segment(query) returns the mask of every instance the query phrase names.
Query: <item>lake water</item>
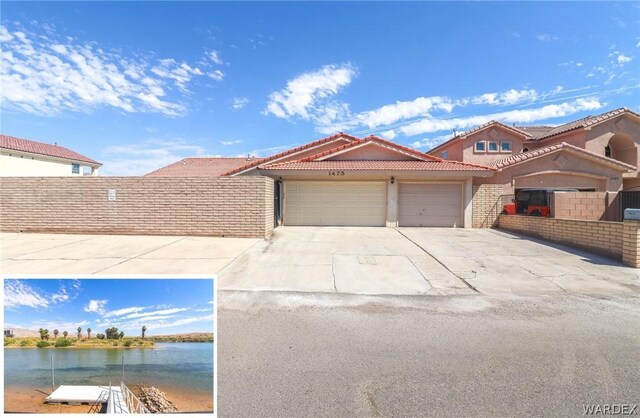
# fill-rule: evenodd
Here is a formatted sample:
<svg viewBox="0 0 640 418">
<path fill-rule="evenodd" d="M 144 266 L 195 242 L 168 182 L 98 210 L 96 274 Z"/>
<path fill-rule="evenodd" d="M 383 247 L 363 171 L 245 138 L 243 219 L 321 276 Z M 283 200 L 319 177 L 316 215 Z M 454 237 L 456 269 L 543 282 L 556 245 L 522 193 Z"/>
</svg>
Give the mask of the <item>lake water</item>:
<svg viewBox="0 0 640 418">
<path fill-rule="evenodd" d="M 213 360 L 214 356 L 212 343 L 156 343 L 155 348 L 111 349 L 107 348 L 93 349 L 44 349 L 32 348 L 26 349 L 18 348 L 4 349 L 4 382 L 6 387 L 44 387 L 51 386 L 51 355 L 54 359 L 55 377 L 55 385 L 98 385 L 119 384 L 122 377 L 122 358 L 124 354 L 124 382 L 128 384 L 142 384 L 160 386 L 170 386 L 176 389 L 205 391 L 213 389 Z"/>
</svg>

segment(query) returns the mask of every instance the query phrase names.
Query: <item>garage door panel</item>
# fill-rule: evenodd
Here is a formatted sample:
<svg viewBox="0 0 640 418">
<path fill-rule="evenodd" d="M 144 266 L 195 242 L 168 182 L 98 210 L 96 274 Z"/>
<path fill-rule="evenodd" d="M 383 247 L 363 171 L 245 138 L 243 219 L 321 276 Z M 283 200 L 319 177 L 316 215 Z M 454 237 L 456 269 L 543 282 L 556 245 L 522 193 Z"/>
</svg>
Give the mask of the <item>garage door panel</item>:
<svg viewBox="0 0 640 418">
<path fill-rule="evenodd" d="M 285 225 L 334 226 L 384 226 L 386 222 L 386 182 L 329 182 L 305 181 L 293 182 L 285 182 L 284 219 Z"/>
<path fill-rule="evenodd" d="M 399 205 L 398 212 L 399 226 L 459 227 L 463 226 L 462 205 L 462 185 L 458 183 L 431 184 L 427 183 L 399 183 Z"/>
</svg>

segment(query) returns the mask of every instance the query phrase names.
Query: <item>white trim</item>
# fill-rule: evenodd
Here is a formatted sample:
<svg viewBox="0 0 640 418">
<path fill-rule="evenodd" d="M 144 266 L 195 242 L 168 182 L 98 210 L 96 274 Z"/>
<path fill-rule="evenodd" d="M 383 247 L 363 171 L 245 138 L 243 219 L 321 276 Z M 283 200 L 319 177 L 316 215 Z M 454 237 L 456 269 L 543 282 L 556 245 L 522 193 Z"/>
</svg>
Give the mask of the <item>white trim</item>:
<svg viewBox="0 0 640 418">
<path fill-rule="evenodd" d="M 34 153 L 25 151 L 18 150 L 14 150 L 7 148 L 0 148 L 0 153 L 4 153 L 8 156 L 18 156 L 22 155 L 33 159 L 46 160 L 55 162 L 68 163 L 75 163 L 81 166 L 86 166 L 96 168 L 100 167 L 104 164 L 98 163 L 92 163 L 85 161 L 68 158 L 53 156 L 45 154 Z"/>
<path fill-rule="evenodd" d="M 499 151 L 500 153 L 509 154 L 513 153 L 513 141 L 509 140 L 501 140 L 499 144 Z M 509 150 L 504 150 L 502 147 L 503 144 L 509 144 Z"/>
<path fill-rule="evenodd" d="M 473 152 L 479 154 L 486 154 L 487 152 L 487 141 L 483 140 L 478 140 L 480 141 L 475 141 L 473 147 Z M 479 150 L 477 149 L 477 145 L 479 144 L 482 143 L 484 148 L 483 150 Z"/>
<path fill-rule="evenodd" d="M 513 177 L 514 183 L 516 179 L 533 177 L 543 175 L 570 175 L 582 177 L 591 178 L 602 180 L 607 180 L 610 178 L 607 176 L 599 175 L 591 173 L 573 171 L 551 170 L 546 171 L 538 172 L 516 176 Z"/>
<path fill-rule="evenodd" d="M 486 141 L 487 153 L 499 153 L 500 151 L 500 146 L 499 141 L 495 140 L 488 140 L 490 141 Z M 495 144 L 496 145 L 496 149 L 495 150 L 491 150 L 490 147 L 491 144 Z"/>
</svg>

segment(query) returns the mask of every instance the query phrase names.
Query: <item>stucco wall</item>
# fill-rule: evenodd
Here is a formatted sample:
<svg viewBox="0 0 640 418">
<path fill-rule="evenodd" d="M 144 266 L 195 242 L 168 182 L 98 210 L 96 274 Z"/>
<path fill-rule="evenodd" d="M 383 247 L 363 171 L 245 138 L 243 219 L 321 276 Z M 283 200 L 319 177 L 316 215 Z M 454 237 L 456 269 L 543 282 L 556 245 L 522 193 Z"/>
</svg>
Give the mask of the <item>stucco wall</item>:
<svg viewBox="0 0 640 418">
<path fill-rule="evenodd" d="M 274 180 L 266 177 L 250 176 L 231 178 L 90 177 L 72 178 L 29 177 L 25 178 L 4 178 L 0 180 L 0 230 L 5 231 L 73 233 L 228 236 L 241 237 L 265 237 L 271 234 L 273 227 L 273 200 Z M 116 194 L 115 201 L 108 201 L 108 192 L 111 188 Z"/>
<path fill-rule="evenodd" d="M 25 177 L 30 176 L 34 177 L 45 176 L 60 176 L 77 177 L 82 176 L 83 169 L 80 166 L 79 174 L 72 174 L 72 163 L 68 161 L 60 161 L 50 160 L 16 152 L 6 152 L 2 151 L 0 154 L 0 177 Z"/>
<path fill-rule="evenodd" d="M 486 129 L 470 135 L 462 139 L 462 148 L 463 158 L 461 161 L 477 164 L 486 164 L 503 159 L 511 155 L 522 152 L 524 138 L 510 131 L 494 127 L 495 128 Z M 512 152 L 488 152 L 488 141 L 497 142 L 500 148 L 500 141 L 511 141 Z M 486 152 L 482 153 L 475 152 L 474 144 L 479 141 L 485 141 Z"/>
</svg>

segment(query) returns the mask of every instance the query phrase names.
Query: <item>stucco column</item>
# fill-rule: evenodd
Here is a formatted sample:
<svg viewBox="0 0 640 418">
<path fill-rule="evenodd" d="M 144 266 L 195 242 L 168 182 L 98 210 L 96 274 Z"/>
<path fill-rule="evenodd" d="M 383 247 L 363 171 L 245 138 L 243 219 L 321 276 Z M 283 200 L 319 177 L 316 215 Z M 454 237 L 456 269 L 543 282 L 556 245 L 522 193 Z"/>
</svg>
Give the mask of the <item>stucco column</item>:
<svg viewBox="0 0 640 418">
<path fill-rule="evenodd" d="M 464 228 L 472 228 L 473 220 L 473 182 L 471 177 L 464 183 L 464 197 L 463 201 L 464 213 Z"/>
<path fill-rule="evenodd" d="M 398 181 L 396 178 L 392 184 L 390 180 L 387 180 L 387 214 L 386 227 L 397 227 L 398 225 L 397 213 L 398 209 Z"/>
<path fill-rule="evenodd" d="M 640 221 L 632 220 L 624 220 L 623 225 L 623 263 L 636 268 L 640 267 Z"/>
</svg>

